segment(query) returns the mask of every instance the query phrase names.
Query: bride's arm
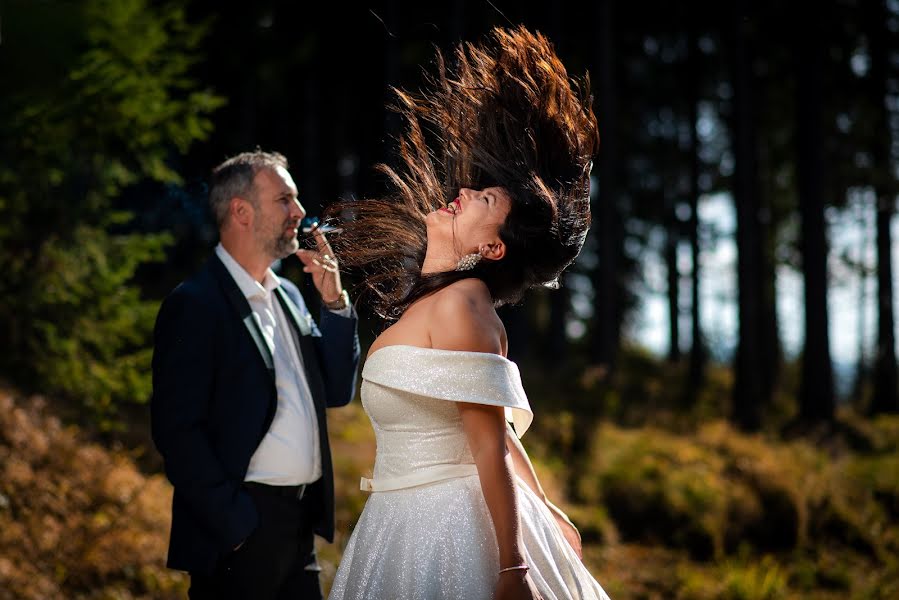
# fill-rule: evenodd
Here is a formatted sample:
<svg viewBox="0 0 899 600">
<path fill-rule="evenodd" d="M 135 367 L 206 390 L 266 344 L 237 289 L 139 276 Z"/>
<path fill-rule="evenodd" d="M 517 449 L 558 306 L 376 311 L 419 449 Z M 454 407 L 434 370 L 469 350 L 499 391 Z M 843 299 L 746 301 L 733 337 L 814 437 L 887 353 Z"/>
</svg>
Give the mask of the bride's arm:
<svg viewBox="0 0 899 600">
<path fill-rule="evenodd" d="M 534 493 L 539 499 L 547 505 L 554 517 L 564 537 L 576 552 L 578 557 L 582 557 L 581 537 L 577 529 L 564 512 L 551 502 L 546 496 L 527 453 L 518 438 L 509 426 L 506 426 L 506 444 L 509 451 L 514 471 Z"/>
<path fill-rule="evenodd" d="M 477 468 L 483 494 L 493 521 L 499 550 L 500 569 L 525 564 L 513 468 L 505 446 L 505 422 L 502 408 L 476 404 L 459 403 L 459 409 L 465 431 Z M 503 576 L 515 577 L 524 573 L 510 572 Z"/>
<path fill-rule="evenodd" d="M 498 600 L 508 598 L 540 598 L 526 570 L 501 570 L 526 564 L 513 468 L 506 446 L 504 408 L 466 403 L 458 403 L 463 428 L 476 465 L 484 498 L 493 522 L 499 551 L 500 572 L 494 598 Z M 501 354 L 502 329 L 493 309 L 482 283 L 472 280 L 460 282 L 441 291 L 439 297 L 434 298 L 432 321 L 435 325 L 429 333 L 433 348 L 494 353 Z"/>
</svg>

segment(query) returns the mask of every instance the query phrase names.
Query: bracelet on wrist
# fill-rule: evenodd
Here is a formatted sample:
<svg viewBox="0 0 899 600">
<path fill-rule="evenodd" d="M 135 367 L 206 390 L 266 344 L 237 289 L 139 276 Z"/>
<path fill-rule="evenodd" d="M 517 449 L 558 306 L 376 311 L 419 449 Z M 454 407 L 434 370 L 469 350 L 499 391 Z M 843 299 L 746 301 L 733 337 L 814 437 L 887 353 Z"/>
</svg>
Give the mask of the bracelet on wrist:
<svg viewBox="0 0 899 600">
<path fill-rule="evenodd" d="M 521 564 L 500 569 L 499 572 L 501 574 L 505 572 L 518 571 L 522 571 L 526 572 L 529 570 L 529 566 L 525 564 Z"/>
</svg>

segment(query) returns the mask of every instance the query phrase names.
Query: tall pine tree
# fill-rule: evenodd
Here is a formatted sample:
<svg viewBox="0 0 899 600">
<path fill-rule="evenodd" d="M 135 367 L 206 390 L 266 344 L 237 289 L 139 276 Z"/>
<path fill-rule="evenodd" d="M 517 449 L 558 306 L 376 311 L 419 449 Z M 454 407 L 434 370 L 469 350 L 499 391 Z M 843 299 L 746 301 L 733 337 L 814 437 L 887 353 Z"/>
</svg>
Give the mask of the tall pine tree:
<svg viewBox="0 0 899 600">
<path fill-rule="evenodd" d="M 36 7 L 27 2 L 12 2 L 4 15 L 6 23 L 44 19 L 44 30 L 53 33 L 46 47 L 30 44 L 25 29 L 10 28 L 4 43 L 1 72 L 12 78 L 22 75 L 13 65 L 29 65 L 26 81 L 4 83 L 6 94 L 0 107 L 0 267 L 0 335 L 5 345 L 0 365 L 4 375 L 28 388 L 79 399 L 104 426 L 111 426 L 117 403 L 147 400 L 149 396 L 150 333 L 156 304 L 142 298 L 133 280 L 136 269 L 144 262 L 161 259 L 168 235 L 136 233 L 129 213 L 120 209 L 121 193 L 142 180 L 175 183 L 180 179 L 167 161 L 210 133 L 209 115 L 222 101 L 198 85 L 189 75 L 205 28 L 188 23 L 182 8 L 139 0 L 92 0 L 76 6 L 66 2 L 45 2 Z"/>
</svg>

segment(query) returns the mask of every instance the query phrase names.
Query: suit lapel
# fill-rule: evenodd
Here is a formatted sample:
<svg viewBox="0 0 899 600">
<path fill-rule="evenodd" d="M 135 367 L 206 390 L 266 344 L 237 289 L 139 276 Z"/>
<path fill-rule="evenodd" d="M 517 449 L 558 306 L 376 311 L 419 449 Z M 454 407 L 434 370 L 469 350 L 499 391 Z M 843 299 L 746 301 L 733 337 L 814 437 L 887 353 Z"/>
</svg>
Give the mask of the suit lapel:
<svg viewBox="0 0 899 600">
<path fill-rule="evenodd" d="M 209 262 L 213 272 L 224 287 L 226 298 L 241 319 L 247 331 L 254 343 L 268 371 L 273 382 L 275 378 L 275 373 L 272 355 L 266 343 L 259 325 L 253 317 L 251 307 L 242 292 L 217 256 L 213 255 Z"/>
<path fill-rule="evenodd" d="M 260 329 L 258 324 L 254 318 L 245 297 L 239 289 L 229 291 L 228 295 L 230 303 L 237 309 L 248 332 L 252 338 L 267 368 L 274 378 L 274 368 L 272 355 Z M 247 304 L 247 314 L 241 314 L 241 304 Z"/>
<path fill-rule="evenodd" d="M 284 311 L 288 314 L 293 326 L 290 330 L 292 338 L 302 357 L 307 380 L 319 418 L 319 426 L 323 428 L 323 423 L 325 404 L 321 383 L 320 368 L 314 342 L 314 336 L 310 335 L 312 331 L 311 323 L 300 312 L 287 293 L 279 287 L 274 290 L 277 297 Z"/>
<path fill-rule="evenodd" d="M 274 290 L 287 314 L 288 314 L 300 336 L 307 336 L 311 334 L 312 330 L 310 319 L 301 314 L 293 302 L 280 286 L 274 289 Z"/>
</svg>

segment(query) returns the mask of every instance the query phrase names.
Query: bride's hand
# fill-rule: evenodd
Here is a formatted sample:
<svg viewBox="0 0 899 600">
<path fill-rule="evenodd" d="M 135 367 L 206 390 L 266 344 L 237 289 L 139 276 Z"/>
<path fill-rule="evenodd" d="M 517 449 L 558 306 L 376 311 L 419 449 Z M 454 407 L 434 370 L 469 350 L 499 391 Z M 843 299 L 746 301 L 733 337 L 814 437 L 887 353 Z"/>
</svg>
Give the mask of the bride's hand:
<svg viewBox="0 0 899 600">
<path fill-rule="evenodd" d="M 582 552 L 582 543 L 580 533 L 576 527 L 562 510 L 547 500 L 546 503 L 554 517 L 558 525 L 563 536 L 576 553 L 579 559 L 583 559 Z"/>
<path fill-rule="evenodd" d="M 511 571 L 500 573 L 499 578 L 495 592 L 494 600 L 543 600 L 543 598 L 537 590 L 529 574 L 518 571 Z"/>
<path fill-rule="evenodd" d="M 582 552 L 581 537 L 579 532 L 572 522 L 563 516 L 556 515 L 556 521 L 562 533 L 566 540 L 572 547 L 579 558 L 583 559 Z"/>
</svg>

